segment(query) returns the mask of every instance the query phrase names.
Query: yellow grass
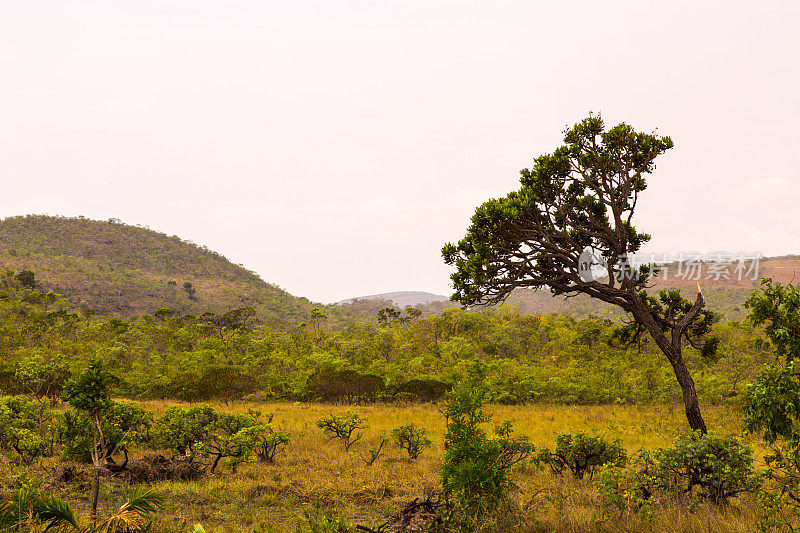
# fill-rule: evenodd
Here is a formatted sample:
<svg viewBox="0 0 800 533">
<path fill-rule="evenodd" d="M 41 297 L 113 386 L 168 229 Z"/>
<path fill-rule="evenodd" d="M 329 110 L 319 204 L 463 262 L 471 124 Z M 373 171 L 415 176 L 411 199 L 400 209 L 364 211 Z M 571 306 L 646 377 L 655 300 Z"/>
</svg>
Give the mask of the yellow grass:
<svg viewBox="0 0 800 533">
<path fill-rule="evenodd" d="M 221 411 L 240 412 L 252 407 L 274 414 L 274 425 L 292 433 L 292 440 L 286 451 L 278 456 L 275 465 L 243 464 L 235 472 L 223 465 L 214 474 L 192 482 L 161 482 L 154 488 L 170 496 L 163 514 L 178 532 L 200 522 L 210 532 L 308 530 L 306 514 L 336 513 L 350 523 L 375 527 L 408 502 L 438 488 L 445 419 L 434 405 L 394 406 L 337 406 L 297 403 L 214 405 Z M 526 466 L 515 471 L 514 480 L 519 488 L 514 494 L 515 503 L 523 509 L 522 524 L 514 528 L 529 531 L 662 531 L 671 533 L 697 531 L 754 531 L 754 502 L 747 497 L 724 509 L 710 505 L 688 510 L 683 504 L 657 512 L 651 522 L 635 517 L 603 520 L 599 510 L 597 492 L 591 481 L 559 477 Z M 552 446 L 557 434 L 581 431 L 620 440 L 628 451 L 667 445 L 688 428 L 681 406 L 535 406 L 491 406 L 495 421 L 512 420 L 516 433 L 528 436 L 537 447 Z M 412 421 L 427 428 L 434 445 L 413 462 L 400 450 L 388 446 L 375 464 L 369 467 L 361 458 L 381 433 L 389 434 L 394 427 Z M 348 453 L 338 441 L 328 441 L 314 423 L 324 414 L 353 411 L 368 417 L 370 427 Z M 741 422 L 733 410 L 706 406 L 704 411 L 709 428 L 718 433 L 740 433 Z M 143 402 L 145 408 L 158 414 L 175 402 Z"/>
</svg>

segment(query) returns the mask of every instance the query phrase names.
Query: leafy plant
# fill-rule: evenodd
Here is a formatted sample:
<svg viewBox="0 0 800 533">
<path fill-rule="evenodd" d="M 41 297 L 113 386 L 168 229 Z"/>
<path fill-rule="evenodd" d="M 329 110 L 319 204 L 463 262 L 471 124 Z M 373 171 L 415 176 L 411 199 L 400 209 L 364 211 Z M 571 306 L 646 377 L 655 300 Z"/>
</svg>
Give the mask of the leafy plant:
<svg viewBox="0 0 800 533">
<path fill-rule="evenodd" d="M 291 439 L 291 434 L 285 431 L 278 430 L 272 425 L 273 415 L 269 414 L 263 422 L 260 419 L 262 412 L 250 409 L 248 413 L 252 419 L 258 421 L 254 425 L 241 429 L 233 438 L 241 448 L 246 451 L 251 451 L 255 458 L 262 462 L 273 464 L 275 461 L 275 456 L 287 446 Z"/>
<path fill-rule="evenodd" d="M 696 497 L 709 500 L 716 504 L 725 504 L 732 496 L 757 491 L 762 481 L 762 473 L 753 470 L 752 450 L 735 437 L 725 437 L 695 432 L 687 436 L 679 437 L 671 448 L 660 448 L 652 452 L 637 452 L 630 466 L 610 464 L 602 470 L 598 484 L 601 500 L 606 508 L 631 511 L 645 510 L 650 513 L 657 500 L 678 497 Z"/>
<path fill-rule="evenodd" d="M 597 467 L 602 465 L 611 464 L 615 466 L 624 466 L 627 460 L 627 455 L 619 440 L 612 442 L 608 442 L 600 436 L 589 436 L 583 433 L 578 433 L 574 435 L 564 434 L 557 436 L 555 450 L 552 454 L 549 449 L 542 449 L 537 456 L 538 460 L 548 465 L 554 474 L 560 474 L 566 469 L 577 479 L 582 479 L 587 473 L 591 479 Z"/>
<path fill-rule="evenodd" d="M 431 445 L 431 441 L 427 436 L 427 429 L 423 427 L 418 427 L 412 422 L 392 429 L 392 434 L 395 444 L 398 448 L 405 449 L 411 459 L 417 459 L 424 449 Z"/>
<path fill-rule="evenodd" d="M 141 441 L 150 425 L 153 416 L 135 403 L 110 401 L 105 408 L 101 422 L 102 432 L 105 443 L 105 450 L 102 459 L 106 462 L 113 462 L 113 455 L 118 452 L 123 452 L 127 458 L 127 449 L 131 444 Z M 58 441 L 63 447 L 63 452 L 65 457 L 89 463 L 92 459 L 92 448 L 95 444 L 87 429 L 92 422 L 83 411 L 71 410 L 64 413 L 60 418 L 57 428 Z"/>
<path fill-rule="evenodd" d="M 362 438 L 361 430 L 368 429 L 367 418 L 355 413 L 349 412 L 343 415 L 328 414 L 319 419 L 315 424 L 331 439 L 339 439 L 343 444 L 348 452 L 351 446 Z"/>
<path fill-rule="evenodd" d="M 14 490 L 10 498 L 0 501 L 0 527 L 1 531 L 20 532 L 48 531 L 52 530 L 81 533 L 137 533 L 149 530 L 153 517 L 163 504 L 164 497 L 150 488 L 134 488 L 124 502 L 110 515 L 99 517 L 94 513 L 90 524 L 81 527 L 78 517 L 67 502 L 55 496 L 45 494 L 36 489 L 28 482 Z"/>
<path fill-rule="evenodd" d="M 40 429 L 40 413 L 38 406 L 23 396 L 13 396 L 0 399 L 0 449 L 13 449 L 18 455 L 20 462 L 28 463 L 39 457 L 47 454 L 49 441 Z"/>
<path fill-rule="evenodd" d="M 487 391 L 483 384 L 485 369 L 481 364 L 471 367 L 468 377 L 456 384 L 448 394 L 444 411 L 447 421 L 447 432 L 445 436 L 445 451 L 441 473 L 443 489 L 447 492 L 455 495 L 462 511 L 462 517 L 469 521 L 478 520 L 494 510 L 506 499 L 511 488 L 510 474 L 512 466 L 529 457 L 534 448 L 524 438 L 512 437 L 511 425 L 507 422 L 497 427 L 495 437 L 490 438 L 481 426 L 493 418 L 484 409 Z"/>
</svg>

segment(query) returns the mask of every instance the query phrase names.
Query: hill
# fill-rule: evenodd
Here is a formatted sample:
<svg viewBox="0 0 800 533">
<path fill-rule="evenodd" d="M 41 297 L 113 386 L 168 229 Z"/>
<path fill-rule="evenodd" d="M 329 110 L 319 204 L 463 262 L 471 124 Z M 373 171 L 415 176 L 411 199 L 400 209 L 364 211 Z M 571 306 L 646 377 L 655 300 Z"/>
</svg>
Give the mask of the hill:
<svg viewBox="0 0 800 533">
<path fill-rule="evenodd" d="M 353 304 L 358 300 L 371 300 L 388 301 L 398 307 L 403 308 L 407 306 L 415 306 L 432 302 L 446 301 L 450 300 L 448 296 L 439 295 L 427 292 L 415 291 L 397 291 L 392 292 L 356 297 L 336 302 L 337 305 Z"/>
<path fill-rule="evenodd" d="M 252 306 L 260 319 L 298 322 L 307 320 L 313 307 L 326 307 L 291 295 L 277 286 L 266 282 L 253 272 L 202 246 L 145 228 L 123 224 L 115 220 L 97 221 L 88 219 L 32 215 L 0 219 L 0 267 L 16 271 L 32 270 L 43 288 L 64 295 L 70 303 L 121 316 L 151 314 L 160 308 L 169 308 L 182 314 L 222 313 L 233 308 Z M 347 309 L 327 305 L 326 314 L 333 320 L 347 315 Z"/>
<path fill-rule="evenodd" d="M 685 297 L 692 299 L 699 283 L 708 307 L 729 320 L 741 320 L 748 314 L 742 303 L 750 296 L 751 292 L 759 287 L 761 278 L 768 277 L 784 284 L 800 281 L 800 256 L 784 256 L 771 258 L 762 258 L 753 271 L 740 277 L 735 270 L 736 263 L 721 263 L 719 267 L 705 262 L 688 276 L 684 266 L 683 276 L 678 276 L 678 264 L 669 265 L 666 275 L 657 277 L 648 292 L 652 293 L 667 289 L 676 288 L 680 289 Z M 621 318 L 625 315 L 617 308 L 598 300 L 593 299 L 581 294 L 570 298 L 554 297 L 549 291 L 515 290 L 505 304 L 519 308 L 520 312 L 532 314 L 562 313 L 577 318 L 584 318 L 592 315 L 610 318 Z M 754 271 L 757 271 L 756 279 L 752 279 Z M 748 269 L 752 264 L 746 263 Z"/>
</svg>

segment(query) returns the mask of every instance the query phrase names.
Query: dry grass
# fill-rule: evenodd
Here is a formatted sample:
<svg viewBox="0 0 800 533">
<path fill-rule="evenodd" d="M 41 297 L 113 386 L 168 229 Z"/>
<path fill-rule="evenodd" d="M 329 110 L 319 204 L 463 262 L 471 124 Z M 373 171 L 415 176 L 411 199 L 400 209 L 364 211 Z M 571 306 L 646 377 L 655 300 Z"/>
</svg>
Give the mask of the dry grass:
<svg viewBox="0 0 800 533">
<path fill-rule="evenodd" d="M 292 441 L 286 451 L 277 457 L 276 465 L 246 464 L 233 471 L 224 466 L 213 475 L 191 482 L 161 482 L 155 488 L 170 496 L 163 515 L 177 532 L 199 522 L 209 531 L 283 531 L 308 528 L 307 512 L 314 514 L 336 513 L 347 521 L 375 526 L 409 501 L 437 488 L 445 420 L 434 405 L 349 407 L 296 403 L 216 405 L 222 411 L 241 412 L 251 406 L 274 414 L 274 424 L 292 433 Z M 513 524 L 496 524 L 498 529 L 530 531 L 661 531 L 673 533 L 685 531 L 754 531 L 754 502 L 746 498 L 726 508 L 702 505 L 691 510 L 680 504 L 656 513 L 651 521 L 635 517 L 604 519 L 599 512 L 597 493 L 591 481 L 557 477 L 525 466 L 515 473 L 515 500 L 522 511 Z M 492 406 L 495 421 L 512 420 L 517 433 L 527 435 L 537 447 L 552 446 L 557 434 L 580 431 L 603 435 L 608 439 L 620 439 L 628 451 L 667 445 L 687 427 L 681 407 L 666 406 Z M 410 421 L 427 428 L 434 445 L 413 462 L 402 451 L 390 446 L 372 467 L 360 459 L 381 433 L 389 434 L 392 428 Z M 337 441 L 327 441 L 315 424 L 317 419 L 330 412 L 341 413 L 350 410 L 369 417 L 370 428 L 348 454 Z M 720 408 L 705 407 L 708 426 L 721 433 L 739 433 L 740 423 L 734 412 Z M 145 402 L 144 407 L 159 414 L 174 402 Z"/>
</svg>

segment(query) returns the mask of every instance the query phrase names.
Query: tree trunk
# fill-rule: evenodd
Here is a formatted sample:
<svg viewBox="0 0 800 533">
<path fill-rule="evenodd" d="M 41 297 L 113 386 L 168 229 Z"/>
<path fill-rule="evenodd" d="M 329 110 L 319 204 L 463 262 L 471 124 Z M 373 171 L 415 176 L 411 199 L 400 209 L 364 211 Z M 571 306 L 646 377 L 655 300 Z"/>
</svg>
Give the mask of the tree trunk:
<svg viewBox="0 0 800 533">
<path fill-rule="evenodd" d="M 91 510 L 92 522 L 94 525 L 97 515 L 97 510 L 99 491 L 99 478 L 100 470 L 99 466 L 95 464 L 94 467 L 92 487 L 91 498 Z"/>
<path fill-rule="evenodd" d="M 681 341 L 681 332 L 672 331 L 672 338 L 668 338 L 655 321 L 643 302 L 637 297 L 633 304 L 632 313 L 636 321 L 647 329 L 657 345 L 669 360 L 673 368 L 677 380 L 682 390 L 686 414 L 690 427 L 694 431 L 699 431 L 704 435 L 708 432 L 700 410 L 694 382 L 682 358 Z M 703 303 L 702 295 L 698 295 L 698 302 L 693 306 L 699 310 Z"/>
<path fill-rule="evenodd" d="M 699 404 L 694 382 L 686 367 L 678 348 L 678 354 L 671 354 L 670 361 L 672 364 L 676 378 L 682 390 L 686 414 L 690 427 L 694 431 L 699 431 L 704 435 L 708 432 L 700 410 Z"/>
</svg>

